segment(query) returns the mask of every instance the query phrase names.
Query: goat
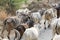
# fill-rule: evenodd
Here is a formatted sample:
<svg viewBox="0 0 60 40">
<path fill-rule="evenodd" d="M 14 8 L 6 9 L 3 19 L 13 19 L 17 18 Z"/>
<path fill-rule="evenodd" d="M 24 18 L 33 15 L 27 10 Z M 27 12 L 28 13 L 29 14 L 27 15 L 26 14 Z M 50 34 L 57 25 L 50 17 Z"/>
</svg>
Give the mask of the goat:
<svg viewBox="0 0 60 40">
<path fill-rule="evenodd" d="M 55 34 L 55 37 L 54 35 L 53 40 L 60 40 L 60 35 Z"/>
<path fill-rule="evenodd" d="M 8 36 L 8 34 L 7 30 L 4 30 L 4 31 L 1 36 L 2 38 L 2 40 L 9 40 L 7 36 Z"/>
<path fill-rule="evenodd" d="M 41 16 L 41 18 L 46 10 L 47 9 L 43 8 L 37 11 L 40 12 Z"/>
<path fill-rule="evenodd" d="M 23 24 L 16 26 L 18 27 L 14 28 L 20 32 L 20 38 L 21 38 L 26 29 L 29 28 L 33 27 L 34 23 L 32 20 L 28 20 L 30 21 L 27 21 L 27 23 L 23 23 Z"/>
<path fill-rule="evenodd" d="M 11 16 L 13 17 L 8 17 L 4 20 L 3 24 L 4 22 L 4 26 L 5 25 L 9 23 L 11 23 L 16 26 L 19 24 L 20 24 L 20 19 L 16 16 Z"/>
<path fill-rule="evenodd" d="M 54 9 L 55 8 L 57 11 L 57 18 L 59 18 L 60 16 L 59 12 L 60 14 L 60 3 L 56 3 L 52 5 Z"/>
<path fill-rule="evenodd" d="M 14 30 L 11 30 L 9 36 L 8 34 L 9 40 L 19 40 L 21 35 L 20 35 L 19 31 L 16 30 L 16 29 L 12 29 Z"/>
<path fill-rule="evenodd" d="M 16 12 L 16 16 L 20 16 L 22 14 L 29 15 L 29 12 L 32 12 L 28 9 L 27 8 L 23 9 L 18 9 Z"/>
<path fill-rule="evenodd" d="M 12 31 L 11 29 L 9 34 L 7 30 L 6 29 L 3 33 L 2 40 L 19 40 L 20 38 L 20 34 L 16 29 L 12 29 Z"/>
<path fill-rule="evenodd" d="M 55 28 L 57 29 L 55 29 L 57 34 L 60 34 L 60 18 L 58 18 L 57 23 Z"/>
<path fill-rule="evenodd" d="M 60 18 L 59 18 L 52 20 L 51 24 L 53 36 L 53 38 L 55 34 L 60 35 Z"/>
<path fill-rule="evenodd" d="M 4 24 L 2 34 L 4 30 L 7 30 L 10 34 L 10 30 L 14 28 L 18 25 L 20 24 L 20 22 L 18 18 L 16 17 L 9 17 L 5 19 L 3 23 Z"/>
<path fill-rule="evenodd" d="M 45 17 L 45 26 L 46 28 L 49 27 L 50 23 L 52 19 L 56 19 L 57 18 L 57 12 L 56 9 L 53 8 L 48 9 L 44 12 L 44 15 L 43 15 Z M 45 15 L 45 16 L 44 15 Z"/>
<path fill-rule="evenodd" d="M 26 30 L 23 35 L 21 39 L 22 40 L 38 40 L 39 32 L 41 29 L 40 24 L 36 23 L 38 24 L 33 25 L 35 26 L 27 29 Z"/>
<path fill-rule="evenodd" d="M 19 31 L 20 36 L 20 40 L 26 28 L 22 25 L 18 25 L 15 29 Z"/>
<path fill-rule="evenodd" d="M 29 19 L 26 23 L 22 23 L 21 25 L 23 25 L 26 29 L 29 28 L 33 27 L 34 23 L 34 21 Z"/>
<path fill-rule="evenodd" d="M 33 20 L 35 23 L 40 21 L 41 19 L 41 14 L 38 12 L 33 12 L 35 13 L 31 13 L 31 15 L 33 19 Z"/>
</svg>

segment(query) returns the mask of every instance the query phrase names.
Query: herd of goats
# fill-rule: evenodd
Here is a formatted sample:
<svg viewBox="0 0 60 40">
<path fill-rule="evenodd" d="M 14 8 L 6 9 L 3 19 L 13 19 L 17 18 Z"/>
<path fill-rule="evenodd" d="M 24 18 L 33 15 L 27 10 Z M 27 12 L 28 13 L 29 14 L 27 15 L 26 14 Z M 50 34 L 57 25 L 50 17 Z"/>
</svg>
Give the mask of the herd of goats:
<svg viewBox="0 0 60 40">
<path fill-rule="evenodd" d="M 60 40 L 60 16 L 59 18 L 60 14 L 59 16 L 60 12 L 59 14 L 60 6 L 60 4 L 56 3 L 58 4 L 53 4 L 51 8 L 47 9 L 45 9 L 43 8 L 35 12 L 31 12 L 30 10 L 26 8 L 24 9 L 20 9 L 16 11 L 16 15 L 14 16 L 8 17 L 4 19 L 3 24 L 3 29 L 0 36 L 0 40 L 38 40 L 39 36 L 39 33 L 41 29 L 47 30 L 45 29 L 50 28 L 53 30 L 52 34 L 53 32 L 53 36 L 51 40 Z"/>
</svg>

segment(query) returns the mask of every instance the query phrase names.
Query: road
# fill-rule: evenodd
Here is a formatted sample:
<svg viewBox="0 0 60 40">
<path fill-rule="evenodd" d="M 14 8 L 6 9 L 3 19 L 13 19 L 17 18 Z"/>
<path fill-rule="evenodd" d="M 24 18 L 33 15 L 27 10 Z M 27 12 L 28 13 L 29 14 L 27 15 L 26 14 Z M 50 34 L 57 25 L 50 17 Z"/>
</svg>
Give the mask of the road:
<svg viewBox="0 0 60 40">
<path fill-rule="evenodd" d="M 37 40 L 51 40 L 52 36 L 52 29 L 50 28 L 45 29 L 47 30 L 42 29 L 39 34 L 40 34 L 39 37 L 39 39 Z"/>
</svg>

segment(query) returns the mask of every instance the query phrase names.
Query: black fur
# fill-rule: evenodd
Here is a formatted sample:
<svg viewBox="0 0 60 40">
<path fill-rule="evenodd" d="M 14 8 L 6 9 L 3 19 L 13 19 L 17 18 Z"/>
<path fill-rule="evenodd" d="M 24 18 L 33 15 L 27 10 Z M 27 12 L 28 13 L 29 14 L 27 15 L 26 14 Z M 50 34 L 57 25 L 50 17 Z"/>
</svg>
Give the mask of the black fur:
<svg viewBox="0 0 60 40">
<path fill-rule="evenodd" d="M 20 40 L 22 36 L 26 29 L 25 28 L 23 25 L 18 25 L 15 29 L 19 31 L 21 36 L 20 35 Z"/>
<path fill-rule="evenodd" d="M 34 22 L 33 20 L 28 20 L 27 23 L 30 29 L 32 26 L 33 28 Z"/>
<path fill-rule="evenodd" d="M 15 29 L 19 31 L 21 31 L 23 28 L 23 31 L 25 31 L 25 27 L 22 25 L 20 25 L 15 28 Z"/>
</svg>

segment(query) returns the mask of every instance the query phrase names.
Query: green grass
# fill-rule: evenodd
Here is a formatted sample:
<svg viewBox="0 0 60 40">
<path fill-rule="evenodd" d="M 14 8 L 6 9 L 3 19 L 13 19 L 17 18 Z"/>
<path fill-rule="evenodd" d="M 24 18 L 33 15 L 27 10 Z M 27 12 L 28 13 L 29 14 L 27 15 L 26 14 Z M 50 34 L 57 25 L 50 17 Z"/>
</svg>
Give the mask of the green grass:
<svg viewBox="0 0 60 40">
<path fill-rule="evenodd" d="M 19 9 L 21 5 L 22 4 L 28 0 L 0 0 L 0 6 L 6 6 L 4 5 L 8 2 L 10 2 L 10 4 L 11 4 L 17 9 Z"/>
<path fill-rule="evenodd" d="M 22 4 L 28 0 L 11 0 L 14 1 L 13 6 L 14 4 L 16 9 L 22 8 L 20 7 L 21 5 Z"/>
</svg>

